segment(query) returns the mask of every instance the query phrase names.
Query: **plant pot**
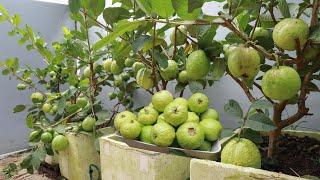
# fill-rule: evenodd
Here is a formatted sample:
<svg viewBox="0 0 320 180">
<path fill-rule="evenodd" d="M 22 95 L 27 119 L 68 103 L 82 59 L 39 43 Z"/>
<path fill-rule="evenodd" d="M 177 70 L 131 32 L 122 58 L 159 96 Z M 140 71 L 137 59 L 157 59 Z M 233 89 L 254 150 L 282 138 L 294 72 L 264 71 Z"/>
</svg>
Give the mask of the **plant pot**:
<svg viewBox="0 0 320 180">
<path fill-rule="evenodd" d="M 304 179 L 298 177 L 287 175 L 280 173 L 274 172 L 258 169 L 246 167 L 242 167 L 234 165 L 226 164 L 218 162 L 205 160 L 192 159 L 190 165 L 190 179 L 195 180 L 204 180 L 209 179 L 207 180 L 213 179 L 217 180 L 232 179 L 282 179 L 287 180 Z M 313 132 L 297 131 L 287 130 L 282 133 L 287 134 L 292 136 L 301 137 L 305 137 L 305 136 L 319 140 L 320 140 L 320 132 Z"/>
<path fill-rule="evenodd" d="M 84 132 L 78 133 L 67 133 L 66 136 L 69 142 L 68 148 L 64 151 L 58 152 L 58 159 L 61 175 L 66 178 L 70 180 L 86 180 L 90 179 L 89 168 L 90 165 L 94 165 L 100 168 L 100 157 L 99 153 L 96 149 L 95 140 L 92 134 Z M 109 134 L 114 132 L 114 128 L 104 128 L 104 134 Z M 97 170 L 93 168 L 93 179 L 97 179 L 100 175 Z"/>
<path fill-rule="evenodd" d="M 133 180 L 137 179 L 142 180 L 161 180 L 165 179 L 184 180 L 189 177 L 190 163 L 191 158 L 176 155 L 157 152 L 135 148 L 129 146 L 125 143 L 121 141 L 120 137 L 113 135 L 101 137 L 100 139 L 101 167 L 102 179 L 124 180 Z"/>
</svg>

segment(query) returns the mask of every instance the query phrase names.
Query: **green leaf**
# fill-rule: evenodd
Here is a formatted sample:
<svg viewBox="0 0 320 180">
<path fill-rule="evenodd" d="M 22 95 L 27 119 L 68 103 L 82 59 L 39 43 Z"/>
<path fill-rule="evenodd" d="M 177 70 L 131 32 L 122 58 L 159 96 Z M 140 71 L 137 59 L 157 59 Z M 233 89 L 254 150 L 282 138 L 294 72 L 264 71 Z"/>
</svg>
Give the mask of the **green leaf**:
<svg viewBox="0 0 320 180">
<path fill-rule="evenodd" d="M 140 49 L 141 50 L 146 42 L 152 42 L 152 37 L 148 35 L 143 35 L 139 37 L 134 41 L 133 42 L 132 44 L 133 52 L 137 53 Z"/>
<path fill-rule="evenodd" d="M 0 4 L 0 22 L 1 22 L 5 21 L 9 19 L 9 14 L 7 10 Z"/>
<path fill-rule="evenodd" d="M 266 28 L 270 28 L 274 27 L 274 23 L 270 14 L 260 14 L 260 26 Z"/>
<path fill-rule="evenodd" d="M 192 81 L 190 82 L 189 83 L 189 88 L 192 93 L 202 92 L 203 90 L 203 86 L 200 82 L 196 81 Z"/>
<path fill-rule="evenodd" d="M 110 7 L 105 9 L 104 8 L 103 17 L 104 19 L 107 24 L 111 24 L 118 22 L 119 20 L 128 19 L 130 18 L 130 12 L 128 10 L 121 7 Z"/>
<path fill-rule="evenodd" d="M 166 56 L 158 51 L 155 51 L 154 57 L 161 69 L 162 68 L 167 68 L 168 66 L 168 60 Z"/>
<path fill-rule="evenodd" d="M 228 114 L 235 117 L 242 119 L 243 117 L 243 111 L 241 107 L 237 101 L 233 100 L 229 100 L 229 101 L 224 107 L 224 111 Z"/>
<path fill-rule="evenodd" d="M 217 60 L 213 61 L 213 64 L 211 70 L 212 68 L 211 72 L 212 71 L 209 75 L 210 77 L 207 79 L 216 81 L 222 78 L 226 70 L 226 66 L 225 61 L 224 61 L 221 59 L 216 59 Z"/>
<path fill-rule="evenodd" d="M 69 8 L 72 13 L 76 13 L 80 10 L 81 4 L 80 0 L 69 0 Z"/>
<path fill-rule="evenodd" d="M 168 18 L 172 16 L 174 13 L 174 9 L 172 5 L 172 1 L 170 0 L 149 0 L 152 8 L 152 12 L 153 12 L 164 18 Z"/>
<path fill-rule="evenodd" d="M 268 109 L 273 107 L 272 103 L 271 103 L 267 100 L 257 100 L 255 101 L 251 104 L 250 109 L 259 109 L 263 110 L 264 109 Z"/>
<path fill-rule="evenodd" d="M 13 110 L 13 113 L 21 112 L 25 110 L 26 106 L 22 104 L 15 106 Z"/>
<path fill-rule="evenodd" d="M 145 12 L 147 16 L 148 15 L 151 15 L 152 11 L 152 6 L 151 8 L 150 0 L 136 0 L 136 2 L 141 10 Z"/>
<path fill-rule="evenodd" d="M 267 132 L 272 131 L 276 129 L 276 127 L 273 123 L 270 118 L 263 113 L 256 113 L 249 117 L 249 118 L 246 122 L 246 126 L 247 126 L 256 131 L 260 131 Z"/>
<path fill-rule="evenodd" d="M 113 32 L 112 32 L 102 39 L 97 42 L 93 45 L 93 50 L 96 51 L 98 50 L 109 43 L 115 40 L 120 36 L 129 31 L 131 31 L 135 29 L 141 25 L 142 23 L 143 25 L 143 21 L 132 21 L 132 22 L 124 20 L 124 21 L 119 22 L 116 27 L 115 27 Z"/>
<path fill-rule="evenodd" d="M 173 6 L 179 17 L 183 20 L 193 20 L 197 19 L 200 15 L 201 11 L 201 8 L 194 9 L 194 10 L 189 13 L 188 10 L 188 1 L 184 0 L 172 0 L 172 2 Z"/>
<path fill-rule="evenodd" d="M 290 18 L 291 16 L 288 4 L 286 1 L 287 0 L 277 0 L 278 2 L 278 6 L 283 17 L 286 18 Z"/>
<path fill-rule="evenodd" d="M 309 38 L 311 41 L 319 43 L 320 41 L 320 26 L 318 25 L 317 27 L 313 28 L 310 34 L 310 37 Z"/>
<path fill-rule="evenodd" d="M 244 128 L 241 134 L 241 137 L 248 139 L 252 141 L 257 144 L 259 144 L 263 142 L 262 136 L 261 136 L 260 132 L 252 130 L 253 129 L 248 128 Z"/>
<path fill-rule="evenodd" d="M 26 126 L 31 129 L 32 127 L 33 129 L 34 122 L 34 118 L 31 114 L 27 116 L 26 121 Z"/>
<path fill-rule="evenodd" d="M 187 84 L 177 83 L 177 85 L 175 87 L 175 93 L 179 93 L 183 90 L 185 89 L 186 85 Z"/>
<path fill-rule="evenodd" d="M 62 114 L 64 111 L 64 109 L 66 105 L 66 99 L 67 98 L 63 97 L 58 101 L 58 112 L 57 110 L 58 114 Z"/>
<path fill-rule="evenodd" d="M 225 40 L 229 43 L 227 44 L 240 44 L 245 42 L 238 36 L 234 33 L 233 32 L 229 32 L 231 33 L 228 33 L 226 37 L 225 36 Z"/>
<path fill-rule="evenodd" d="M 21 17 L 17 14 L 15 14 L 12 18 L 12 23 L 16 26 L 18 26 L 21 22 Z"/>
<path fill-rule="evenodd" d="M 96 125 L 99 125 L 105 122 L 106 122 L 110 115 L 110 112 L 106 110 L 103 110 L 96 113 L 96 114 L 98 121 L 97 119 Z"/>
<path fill-rule="evenodd" d="M 244 11 L 236 17 L 239 29 L 242 31 L 246 31 L 245 30 L 247 27 L 249 23 L 250 19 L 250 15 L 249 15 L 248 11 L 244 10 L 246 11 Z"/>
<path fill-rule="evenodd" d="M 100 15 L 103 11 L 105 6 L 105 0 L 81 0 L 81 3 L 83 7 L 85 7 L 88 11 L 92 13 L 96 16 Z"/>
</svg>

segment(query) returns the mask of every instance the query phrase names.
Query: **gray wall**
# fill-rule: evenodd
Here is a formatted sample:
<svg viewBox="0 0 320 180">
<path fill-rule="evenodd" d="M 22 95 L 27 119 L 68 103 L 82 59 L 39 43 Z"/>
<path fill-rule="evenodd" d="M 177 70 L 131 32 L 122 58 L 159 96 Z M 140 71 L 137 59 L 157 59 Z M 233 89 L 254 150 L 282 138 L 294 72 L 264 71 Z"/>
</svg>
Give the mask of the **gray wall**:
<svg viewBox="0 0 320 180">
<path fill-rule="evenodd" d="M 16 81 L 9 81 L 7 77 L 0 76 L 0 82 L 2 86 L 0 89 L 0 113 L 2 114 L 0 130 L 0 154 L 22 149 L 27 147 L 27 138 L 28 130 L 25 126 L 25 114 L 13 114 L 12 109 L 16 104 L 29 102 L 28 97 L 29 92 L 20 92 L 16 90 Z M 34 31 L 43 33 L 48 42 L 56 41 L 61 38 L 62 34 L 61 29 L 62 25 L 72 26 L 72 22 L 68 21 L 68 16 L 67 7 L 63 5 L 26 0 L 0 0 L 0 4 L 4 5 L 11 13 L 17 13 L 21 15 L 24 24 L 28 24 L 33 27 Z M 211 102 L 211 107 L 216 108 L 221 114 L 222 124 L 227 128 L 232 128 L 237 126 L 237 122 L 234 118 L 227 116 L 224 112 L 223 107 L 229 99 L 234 99 L 241 103 L 243 107 L 248 108 L 249 104 L 243 92 L 235 82 L 228 77 L 223 77 L 220 81 L 215 84 L 214 87 L 206 89 L 205 92 L 210 98 Z M 43 65 L 40 56 L 35 52 L 29 52 L 17 44 L 16 38 L 6 36 L 11 26 L 2 24 L 0 30 L 0 60 L 4 60 L 8 57 L 16 56 L 25 62 L 35 67 Z M 316 114 L 312 117 L 304 118 L 305 123 L 300 126 L 310 130 L 320 130 L 320 125 L 318 108 L 320 105 L 320 95 L 311 94 L 307 104 L 311 108 L 311 112 Z M 148 105 L 150 101 L 150 95 L 143 90 L 139 90 L 134 95 L 136 106 Z M 101 96 L 106 108 L 110 109 L 115 102 L 107 99 L 105 95 L 113 89 L 107 87 L 103 92 Z M 219 4 L 209 3 L 203 9 L 205 13 L 215 14 Z M 219 29 L 216 39 L 223 39 L 227 32 L 225 29 Z M 295 108 L 291 107 L 284 114 L 285 116 L 293 112 Z M 169 84 L 169 89 L 173 93 L 174 82 Z M 256 88 L 254 96 L 261 97 Z M 188 89 L 185 94 L 186 98 L 190 96 L 190 92 Z M 98 39 L 92 32 L 92 41 Z M 107 0 L 106 6 L 110 5 L 111 0 Z"/>
</svg>

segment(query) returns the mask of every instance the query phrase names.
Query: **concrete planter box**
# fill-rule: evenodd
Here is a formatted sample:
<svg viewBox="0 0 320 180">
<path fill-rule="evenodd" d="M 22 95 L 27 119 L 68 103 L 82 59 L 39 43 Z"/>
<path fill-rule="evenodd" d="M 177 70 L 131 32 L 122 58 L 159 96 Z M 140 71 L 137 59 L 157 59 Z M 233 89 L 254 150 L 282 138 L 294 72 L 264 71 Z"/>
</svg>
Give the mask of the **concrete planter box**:
<svg viewBox="0 0 320 180">
<path fill-rule="evenodd" d="M 73 133 L 67 133 L 66 136 L 68 138 L 69 144 L 68 148 L 64 151 L 62 151 L 57 155 L 61 174 L 64 177 L 70 180 L 86 180 L 90 179 L 89 170 L 89 166 L 92 164 L 100 167 L 100 155 L 95 146 L 95 140 L 91 133 L 81 132 L 77 134 Z M 104 128 L 100 130 L 104 134 L 110 134 L 114 132 L 114 128 Z M 96 169 L 94 169 L 93 174 L 94 179 L 98 179 L 99 175 Z"/>
<path fill-rule="evenodd" d="M 192 159 L 190 165 L 190 180 L 208 180 L 215 179 L 213 180 L 236 179 L 280 179 L 287 180 L 304 179 L 302 178 L 296 177 L 279 173 L 258 169 L 237 166 L 228 164 L 224 164 L 219 162 L 211 161 L 206 160 Z M 294 136 L 301 137 L 306 136 L 320 140 L 320 132 L 316 132 L 294 131 L 289 130 L 282 133 L 287 134 Z"/>
<path fill-rule="evenodd" d="M 121 141 L 119 137 L 110 135 L 100 138 L 101 166 L 102 179 L 105 180 L 162 180 L 166 179 L 169 180 L 184 180 L 189 177 L 190 169 L 190 162 L 191 158 L 169 154 L 139 149 L 130 147 L 125 143 Z"/>
</svg>

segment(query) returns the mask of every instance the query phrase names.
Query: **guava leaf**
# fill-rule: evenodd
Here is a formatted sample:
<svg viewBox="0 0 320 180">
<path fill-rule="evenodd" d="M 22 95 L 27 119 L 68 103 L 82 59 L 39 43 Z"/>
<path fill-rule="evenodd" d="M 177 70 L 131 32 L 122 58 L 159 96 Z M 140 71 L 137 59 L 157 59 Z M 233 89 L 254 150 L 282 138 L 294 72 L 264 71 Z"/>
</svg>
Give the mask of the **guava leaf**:
<svg viewBox="0 0 320 180">
<path fill-rule="evenodd" d="M 255 101 L 251 104 L 250 109 L 262 109 L 260 110 L 264 109 L 268 109 L 273 107 L 272 103 L 267 100 L 257 100 Z"/>
<path fill-rule="evenodd" d="M 166 56 L 158 51 L 155 51 L 154 57 L 157 62 L 161 68 L 167 68 L 168 66 L 168 60 Z"/>
<path fill-rule="evenodd" d="M 278 2 L 278 6 L 283 17 L 286 18 L 290 18 L 291 16 L 289 7 L 287 2 L 285 1 L 287 0 L 277 0 Z"/>
<path fill-rule="evenodd" d="M 105 9 L 104 8 L 103 17 L 104 19 L 107 24 L 111 24 L 118 22 L 119 20 L 128 19 L 130 18 L 130 12 L 128 10 L 121 7 L 110 7 Z"/>
<path fill-rule="evenodd" d="M 33 128 L 34 120 L 34 118 L 31 114 L 27 116 L 26 121 L 26 126 L 29 128 Z"/>
<path fill-rule="evenodd" d="M 203 91 L 203 86 L 200 82 L 196 81 L 192 81 L 190 82 L 189 83 L 189 88 L 192 93 L 195 93 Z"/>
<path fill-rule="evenodd" d="M 22 104 L 15 106 L 13 110 L 13 113 L 21 112 L 25 110 L 26 106 Z"/>
<path fill-rule="evenodd" d="M 170 0 L 149 0 L 152 8 L 152 10 L 155 14 L 156 13 L 160 16 L 164 18 L 168 18 L 172 16 L 174 13 L 174 9 L 172 5 L 172 1 Z"/>
<path fill-rule="evenodd" d="M 238 102 L 232 99 L 224 106 L 224 111 L 230 115 L 241 119 L 243 118 L 243 111 L 241 107 Z"/>
<path fill-rule="evenodd" d="M 236 17 L 239 29 L 242 31 L 246 31 L 245 30 L 247 27 L 249 23 L 250 19 L 250 15 L 249 15 L 248 11 L 244 10 L 246 11 L 244 11 Z"/>
<path fill-rule="evenodd" d="M 245 130 L 244 128 L 241 134 L 241 137 L 246 138 L 252 141 L 257 144 L 259 144 L 263 142 L 263 140 L 261 136 L 260 132 L 253 130 L 249 128 L 245 128 Z"/>
<path fill-rule="evenodd" d="M 213 63 L 211 70 L 211 73 L 209 74 L 209 78 L 207 79 L 216 81 L 222 78 L 226 70 L 226 66 L 225 62 L 221 59 L 216 59 Z"/>
<path fill-rule="evenodd" d="M 151 15 L 152 11 L 151 5 L 149 0 L 136 0 L 137 3 L 139 7 L 142 11 L 146 13 L 146 15 Z"/>
<path fill-rule="evenodd" d="M 262 113 L 256 113 L 249 117 L 249 118 L 246 123 L 246 127 L 247 126 L 252 129 L 256 131 L 260 131 L 267 132 L 272 131 L 276 129 L 276 127 L 273 123 L 269 117 Z"/>
<path fill-rule="evenodd" d="M 189 13 L 188 6 L 188 1 L 184 0 L 172 0 L 172 2 L 173 6 L 179 17 L 183 20 L 193 20 L 197 19 L 200 15 L 201 11 L 201 9 L 200 7 L 195 9 L 190 12 Z"/>
<path fill-rule="evenodd" d="M 76 13 L 80 10 L 81 4 L 80 0 L 69 0 L 69 4 L 68 2 L 69 6 L 69 8 L 72 13 Z"/>
</svg>

